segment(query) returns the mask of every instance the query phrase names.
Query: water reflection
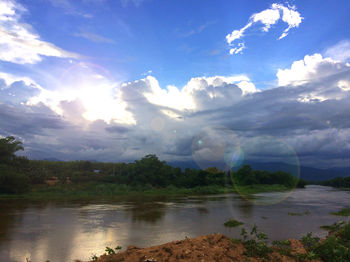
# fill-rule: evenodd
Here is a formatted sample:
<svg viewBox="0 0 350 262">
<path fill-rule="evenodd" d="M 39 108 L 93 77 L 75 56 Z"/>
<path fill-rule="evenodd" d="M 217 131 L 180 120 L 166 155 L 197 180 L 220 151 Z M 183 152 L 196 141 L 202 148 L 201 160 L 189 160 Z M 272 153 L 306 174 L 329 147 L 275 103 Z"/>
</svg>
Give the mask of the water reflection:
<svg viewBox="0 0 350 262">
<path fill-rule="evenodd" d="M 252 202 L 243 200 L 238 195 L 227 195 L 162 199 L 158 198 L 140 199 L 123 199 L 111 202 L 106 200 L 73 202 L 61 201 L 47 201 L 31 202 L 10 200 L 0 201 L 0 261 L 25 261 L 26 257 L 34 261 L 72 261 L 77 258 L 87 260 L 91 257 L 92 253 L 102 254 L 106 246 L 113 247 L 119 245 L 125 248 L 129 245 L 146 246 L 160 244 L 169 241 L 211 233 L 220 232 L 232 237 L 239 237 L 240 228 L 227 229 L 222 224 L 228 219 L 234 218 L 245 223 L 244 227 L 250 228 L 256 223 L 272 240 L 294 237 L 299 238 L 311 230 L 321 236 L 327 233 L 319 229 L 320 225 L 331 224 L 340 218 L 329 215 L 329 211 L 335 211 L 344 207 L 349 207 L 350 192 L 340 191 L 334 191 L 330 188 L 315 186 L 297 190 L 283 202 L 269 206 L 256 206 Z M 265 193 L 257 195 L 262 201 L 266 198 L 280 197 L 274 193 Z M 299 213 L 303 215 L 292 216 L 287 213 Z"/>
<path fill-rule="evenodd" d="M 158 222 L 163 218 L 165 214 L 165 210 L 166 206 L 165 203 L 159 202 L 154 203 L 150 202 L 142 202 L 138 203 L 135 203 L 130 209 L 126 209 L 130 212 L 132 219 L 133 222 L 144 222 L 154 224 Z"/>
<path fill-rule="evenodd" d="M 209 209 L 208 209 L 205 207 L 198 207 L 197 210 L 199 214 L 204 215 L 208 214 L 209 213 Z"/>
</svg>

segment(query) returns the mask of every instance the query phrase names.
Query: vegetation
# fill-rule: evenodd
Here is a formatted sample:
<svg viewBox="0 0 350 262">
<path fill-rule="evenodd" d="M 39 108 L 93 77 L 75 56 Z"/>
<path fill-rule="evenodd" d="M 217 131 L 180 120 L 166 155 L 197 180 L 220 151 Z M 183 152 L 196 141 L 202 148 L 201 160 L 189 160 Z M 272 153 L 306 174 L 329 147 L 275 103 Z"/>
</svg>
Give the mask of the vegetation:
<svg viewBox="0 0 350 262">
<path fill-rule="evenodd" d="M 304 187 L 304 181 L 301 181 L 286 172 L 280 171 L 274 172 L 272 173 L 268 171 L 254 170 L 248 165 L 243 165 L 237 172 L 233 172 L 233 179 L 238 186 L 253 185 L 271 185 L 276 184 L 285 186 L 287 188 L 292 188 L 298 185 L 300 181 L 299 187 Z"/>
<path fill-rule="evenodd" d="M 253 257 L 268 258 L 268 256 L 272 251 L 272 250 L 267 244 L 267 242 L 268 238 L 266 234 L 262 232 L 259 233 L 256 225 L 255 224 L 249 235 L 248 235 L 247 231 L 243 228 L 241 232 L 241 235 L 243 239 L 243 243 L 245 247 L 245 255 L 249 257 Z"/>
<path fill-rule="evenodd" d="M 338 221 L 340 222 L 335 222 L 331 225 L 325 225 L 319 227 L 330 232 L 331 233 L 339 230 L 345 223 L 344 221 Z"/>
<path fill-rule="evenodd" d="M 312 236 L 312 233 L 308 233 L 306 236 L 302 237 L 301 242 L 306 250 L 307 254 L 299 254 L 292 252 L 291 243 L 289 240 L 279 241 L 273 241 L 271 247 L 266 242 L 268 238 L 265 234 L 261 232 L 259 233 L 256 226 L 253 227 L 249 235 L 243 227 L 241 235 L 243 239 L 241 241 L 244 245 L 246 250 L 244 254 L 250 257 L 255 257 L 269 259 L 270 254 L 276 251 L 282 255 L 290 257 L 295 259 L 295 261 L 310 261 L 314 259 L 320 259 L 323 261 L 331 262 L 350 261 L 350 223 L 340 222 L 328 227 L 332 228 L 332 233 L 327 238 L 322 240 L 318 237 Z"/>
<path fill-rule="evenodd" d="M 118 251 L 122 249 L 122 247 L 121 246 L 117 246 L 117 247 L 113 249 L 114 248 L 107 247 L 105 248 L 105 252 L 110 255 L 113 254 L 117 253 L 115 251 L 115 250 Z"/>
<path fill-rule="evenodd" d="M 299 183 L 302 187 L 302 182 L 287 173 L 280 171 L 272 173 L 266 171 L 254 170 L 248 165 L 242 166 L 239 170 L 227 172 L 221 171 L 214 167 L 205 170 L 195 169 L 188 169 L 183 170 L 170 166 L 164 161 L 160 161 L 156 155 L 148 155 L 131 163 L 108 163 L 85 161 L 69 161 L 65 162 L 59 161 L 29 160 L 24 157 L 15 156 L 17 151 L 23 150 L 22 143 L 13 137 L 0 138 L 0 194 L 2 198 L 21 195 L 23 197 L 35 198 L 40 197 L 72 197 L 109 196 L 131 194 L 167 195 L 210 194 L 233 192 L 239 187 L 240 193 L 249 194 L 258 192 L 281 191 L 295 187 Z M 53 177 L 55 185 L 47 185 Z"/>
<path fill-rule="evenodd" d="M 340 216 L 350 216 L 350 208 L 344 208 L 339 211 L 335 212 L 330 212 L 330 214 Z"/>
<path fill-rule="evenodd" d="M 339 177 L 325 181 L 324 181 L 319 184 L 326 186 L 330 186 L 338 188 L 350 188 L 350 176 L 346 177 Z"/>
<path fill-rule="evenodd" d="M 312 237 L 312 234 L 309 232 L 307 236 L 303 237 L 302 242 L 310 255 L 313 255 L 313 258 L 320 258 L 324 261 L 334 262 L 343 261 L 350 261 L 350 223 L 346 223 L 339 226 L 329 237 L 322 241 L 317 237 Z"/>
<path fill-rule="evenodd" d="M 233 219 L 231 220 L 229 220 L 224 223 L 224 226 L 227 227 L 236 227 L 244 224 L 244 223 Z"/>
</svg>

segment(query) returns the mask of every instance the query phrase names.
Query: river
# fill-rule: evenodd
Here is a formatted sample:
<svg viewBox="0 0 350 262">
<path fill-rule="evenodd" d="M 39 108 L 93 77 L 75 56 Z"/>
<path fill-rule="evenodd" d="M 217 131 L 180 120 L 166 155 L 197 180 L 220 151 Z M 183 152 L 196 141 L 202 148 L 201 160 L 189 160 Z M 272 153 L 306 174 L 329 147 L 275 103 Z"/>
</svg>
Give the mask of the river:
<svg viewBox="0 0 350 262">
<path fill-rule="evenodd" d="M 249 229 L 255 224 L 273 240 L 278 240 L 290 238 L 299 238 L 311 231 L 321 237 L 327 234 L 320 226 L 331 224 L 344 218 L 331 215 L 328 213 L 346 207 L 350 207 L 350 192 L 333 189 L 329 187 L 317 186 L 308 186 L 304 189 L 296 189 L 285 198 L 285 193 L 269 193 L 257 194 L 255 202 L 244 199 L 238 195 L 234 194 L 188 197 L 159 198 L 155 197 L 116 200 L 112 202 L 108 200 L 84 201 L 37 201 L 15 200 L 0 200 L 0 261 L 9 262 L 25 262 L 27 258 L 34 262 L 43 262 L 47 260 L 51 262 L 72 261 L 76 259 L 88 260 L 93 254 L 102 255 L 106 246 L 115 247 L 119 245 L 125 249 L 128 245 L 149 246 L 200 235 L 215 233 L 219 232 L 231 237 L 239 237 L 241 228 L 224 228 L 223 223 L 229 219 L 235 219 L 244 222 L 244 227 Z"/>
</svg>

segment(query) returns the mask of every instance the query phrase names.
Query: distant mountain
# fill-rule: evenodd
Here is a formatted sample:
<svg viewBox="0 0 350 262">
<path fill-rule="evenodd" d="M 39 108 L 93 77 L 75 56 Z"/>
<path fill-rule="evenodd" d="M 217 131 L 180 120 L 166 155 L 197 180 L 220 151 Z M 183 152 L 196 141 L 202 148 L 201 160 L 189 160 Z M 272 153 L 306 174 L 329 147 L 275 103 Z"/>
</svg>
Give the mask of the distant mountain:
<svg viewBox="0 0 350 262">
<path fill-rule="evenodd" d="M 331 179 L 337 177 L 343 177 L 350 176 L 350 167 L 342 168 L 337 168 L 321 169 L 303 166 L 300 166 L 300 178 L 310 181 L 321 181 Z M 297 166 L 283 163 L 274 163 L 252 162 L 245 163 L 246 164 L 250 165 L 253 169 L 258 170 L 264 170 L 272 172 L 279 171 L 284 171 L 292 174 L 297 176 Z M 182 162 L 178 161 L 179 162 L 169 162 L 168 164 L 175 167 L 180 167 L 181 169 L 190 168 L 194 168 L 198 169 L 199 167 L 195 162 L 191 161 Z M 238 166 L 235 170 L 239 169 Z"/>
<path fill-rule="evenodd" d="M 321 181 L 331 179 L 337 177 L 341 177 L 350 176 L 350 168 L 338 168 L 320 169 L 312 167 L 300 166 L 300 178 L 310 181 Z M 272 172 L 279 171 L 283 171 L 288 172 L 294 175 L 296 174 L 297 167 L 295 165 L 291 165 L 283 163 L 250 163 L 251 167 L 254 169 L 267 170 Z"/>
</svg>

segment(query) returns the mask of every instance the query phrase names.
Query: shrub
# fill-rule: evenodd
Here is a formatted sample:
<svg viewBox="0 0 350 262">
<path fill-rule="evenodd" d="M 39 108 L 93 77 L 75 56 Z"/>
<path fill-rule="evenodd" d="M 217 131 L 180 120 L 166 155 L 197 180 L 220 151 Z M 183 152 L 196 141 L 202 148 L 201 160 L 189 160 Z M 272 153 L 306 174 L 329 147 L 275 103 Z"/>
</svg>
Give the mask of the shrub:
<svg viewBox="0 0 350 262">
<path fill-rule="evenodd" d="M 350 253 L 349 248 L 346 247 L 342 244 L 340 239 L 339 239 L 334 235 L 332 235 L 325 240 L 320 243 L 315 249 L 315 252 L 322 260 L 330 262 L 349 261 L 350 261 Z"/>
<path fill-rule="evenodd" d="M 14 170 L 7 166 L 1 164 L 0 169 L 0 194 L 21 194 L 29 191 L 29 180 L 27 176 L 20 174 L 16 173 Z"/>
<path fill-rule="evenodd" d="M 268 239 L 267 235 L 262 232 L 259 233 L 256 225 L 255 224 L 250 233 L 250 235 L 249 236 L 247 232 L 243 227 L 241 234 L 243 238 L 243 242 L 246 250 L 245 250 L 244 254 L 249 257 L 253 257 L 268 258 L 268 256 L 272 251 L 272 249 L 267 245 L 266 240 Z"/>
<path fill-rule="evenodd" d="M 229 220 L 224 223 L 224 226 L 227 227 L 236 227 L 244 224 L 244 223 L 233 219 L 231 220 Z"/>
<path fill-rule="evenodd" d="M 330 214 L 338 216 L 350 216 L 350 208 L 344 208 L 339 211 L 335 212 L 330 212 Z"/>
</svg>

